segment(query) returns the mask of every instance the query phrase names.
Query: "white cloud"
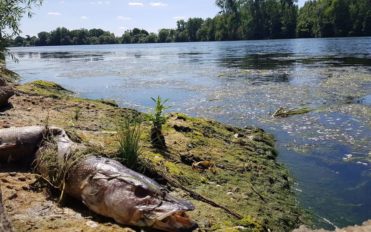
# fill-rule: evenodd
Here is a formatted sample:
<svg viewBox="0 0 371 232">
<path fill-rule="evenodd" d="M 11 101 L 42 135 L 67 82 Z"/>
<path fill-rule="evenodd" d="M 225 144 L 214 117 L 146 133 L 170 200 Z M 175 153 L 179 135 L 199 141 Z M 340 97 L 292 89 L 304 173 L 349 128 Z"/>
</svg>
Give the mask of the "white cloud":
<svg viewBox="0 0 371 232">
<path fill-rule="evenodd" d="M 128 5 L 131 6 L 143 6 L 145 5 L 141 2 L 129 2 Z"/>
<path fill-rule="evenodd" d="M 187 17 L 181 16 L 176 16 L 174 17 L 173 18 L 173 19 L 178 20 L 183 20 Z"/>
<path fill-rule="evenodd" d="M 130 20 L 133 18 L 122 16 L 117 16 L 117 20 L 121 20 L 126 21 Z"/>
<path fill-rule="evenodd" d="M 80 19 L 85 20 L 89 19 L 88 18 L 87 16 L 81 16 Z"/>
<path fill-rule="evenodd" d="M 95 5 L 109 5 L 112 3 L 109 1 L 90 1 L 90 4 Z"/>
<path fill-rule="evenodd" d="M 47 14 L 51 16 L 59 16 L 62 14 L 59 12 L 48 12 Z"/>
<path fill-rule="evenodd" d="M 150 6 L 155 7 L 164 7 L 168 6 L 168 4 L 161 2 L 152 2 L 151 1 Z"/>
</svg>

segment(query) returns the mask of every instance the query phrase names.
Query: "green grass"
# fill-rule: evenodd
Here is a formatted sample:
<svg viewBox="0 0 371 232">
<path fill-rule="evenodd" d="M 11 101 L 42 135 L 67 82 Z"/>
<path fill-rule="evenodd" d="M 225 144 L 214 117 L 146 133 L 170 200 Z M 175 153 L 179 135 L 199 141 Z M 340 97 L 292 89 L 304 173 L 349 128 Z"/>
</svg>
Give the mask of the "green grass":
<svg viewBox="0 0 371 232">
<path fill-rule="evenodd" d="M 124 165 L 125 165 L 129 168 L 137 168 L 138 159 L 141 151 L 140 139 L 141 133 L 141 126 L 139 121 L 131 118 L 124 118 L 118 125 L 117 142 L 118 140 L 118 155 Z"/>
</svg>

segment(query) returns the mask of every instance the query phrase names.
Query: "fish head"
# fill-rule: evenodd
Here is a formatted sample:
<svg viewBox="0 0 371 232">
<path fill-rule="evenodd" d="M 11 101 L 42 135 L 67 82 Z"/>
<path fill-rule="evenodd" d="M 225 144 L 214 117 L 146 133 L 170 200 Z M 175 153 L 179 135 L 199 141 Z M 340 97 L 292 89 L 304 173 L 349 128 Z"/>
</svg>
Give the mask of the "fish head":
<svg viewBox="0 0 371 232">
<path fill-rule="evenodd" d="M 134 193 L 135 193 L 136 197 L 143 199 L 142 203 L 137 205 L 136 208 L 138 211 L 137 213 L 139 220 L 136 224 L 141 225 L 163 231 L 181 232 L 192 231 L 198 227 L 197 223 L 194 222 L 186 213 L 187 211 L 191 211 L 195 209 L 193 205 L 189 202 L 185 200 L 178 199 L 170 195 L 164 191 L 160 194 L 157 192 L 153 192 L 149 189 L 144 188 L 144 186 L 136 186 Z"/>
</svg>

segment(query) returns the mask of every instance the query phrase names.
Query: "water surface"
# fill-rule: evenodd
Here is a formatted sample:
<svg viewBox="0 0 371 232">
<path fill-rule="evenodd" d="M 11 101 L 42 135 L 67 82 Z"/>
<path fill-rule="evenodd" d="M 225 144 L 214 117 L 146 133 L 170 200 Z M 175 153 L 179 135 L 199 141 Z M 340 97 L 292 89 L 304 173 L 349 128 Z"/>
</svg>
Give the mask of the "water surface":
<svg viewBox="0 0 371 232">
<path fill-rule="evenodd" d="M 171 99 L 172 111 L 180 111 L 191 115 L 211 118 L 240 127 L 251 125 L 261 127 L 276 136 L 280 162 L 284 163 L 290 170 L 295 179 L 295 190 L 301 205 L 313 212 L 319 226 L 331 227 L 329 221 L 337 226 L 343 226 L 361 222 L 371 218 L 371 113 L 370 105 L 371 87 L 371 38 L 340 38 L 336 39 L 311 39 L 193 43 L 130 45 L 73 46 L 22 48 L 11 48 L 19 59 L 19 63 L 7 62 L 8 67 L 23 76 L 21 82 L 43 79 L 56 82 L 84 97 L 100 99 L 107 98 L 116 100 L 121 106 L 133 107 L 146 112 L 152 104 L 150 97 L 160 96 Z M 271 114 L 280 107 L 294 108 L 307 107 L 312 109 L 311 113 L 280 119 L 271 118 Z"/>
</svg>

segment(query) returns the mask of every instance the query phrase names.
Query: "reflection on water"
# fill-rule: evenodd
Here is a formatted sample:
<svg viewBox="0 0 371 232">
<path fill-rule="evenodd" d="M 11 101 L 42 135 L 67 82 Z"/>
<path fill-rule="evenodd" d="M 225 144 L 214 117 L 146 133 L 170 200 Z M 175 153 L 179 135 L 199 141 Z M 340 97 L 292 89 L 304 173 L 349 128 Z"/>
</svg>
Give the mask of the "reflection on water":
<svg viewBox="0 0 371 232">
<path fill-rule="evenodd" d="M 327 219 L 339 226 L 357 223 L 371 218 L 371 143 L 371 111 L 370 107 L 371 65 L 371 38 L 343 39 L 315 39 L 201 43 L 85 46 L 18 48 L 11 49 L 19 58 L 19 63 L 8 62 L 8 67 L 16 71 L 23 77 L 22 82 L 43 79 L 57 82 L 85 97 L 115 99 L 120 105 L 146 111 L 152 104 L 150 97 L 160 95 L 171 100 L 173 106 L 171 110 L 184 112 L 196 116 L 204 116 L 238 126 L 255 125 L 263 128 L 276 135 L 279 158 L 291 171 L 296 181 L 295 189 L 301 204 L 317 215 L 317 223 L 321 226 L 329 226 L 323 218 Z M 296 108 L 307 107 L 314 109 L 310 113 L 276 120 L 270 116 L 278 107 Z"/>
</svg>

